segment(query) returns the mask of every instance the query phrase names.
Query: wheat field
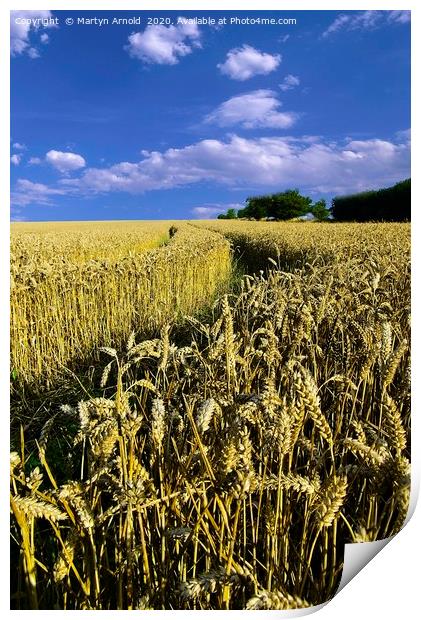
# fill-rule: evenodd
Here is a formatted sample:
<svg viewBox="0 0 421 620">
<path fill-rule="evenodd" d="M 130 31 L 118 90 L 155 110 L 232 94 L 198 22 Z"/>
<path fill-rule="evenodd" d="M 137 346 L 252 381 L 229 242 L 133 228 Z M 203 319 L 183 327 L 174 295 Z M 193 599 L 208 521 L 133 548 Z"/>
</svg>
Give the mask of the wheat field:
<svg viewBox="0 0 421 620">
<path fill-rule="evenodd" d="M 96 370 L 91 385 L 76 398 L 74 391 L 60 392 L 43 418 L 41 406 L 36 436 L 21 425 L 11 449 L 12 606 L 19 609 L 115 609 L 280 610 L 313 606 L 332 598 L 339 584 L 343 565 L 344 543 L 373 541 L 398 533 L 406 517 L 410 492 L 410 233 L 409 224 L 337 224 L 206 221 L 152 224 L 149 239 L 144 228 L 108 231 L 116 239 L 111 257 L 100 241 L 104 231 L 69 227 L 69 231 L 34 232 L 33 225 L 12 232 L 11 356 L 15 399 L 23 398 L 25 382 L 54 385 L 60 366 L 90 356 Z"/>
<path fill-rule="evenodd" d="M 179 223 L 176 236 L 169 237 L 170 222 L 112 222 L 84 223 L 15 224 L 12 230 L 11 253 L 11 365 L 17 385 L 25 384 L 47 386 L 55 379 L 62 368 L 84 359 L 94 347 L 111 340 L 120 346 L 134 328 L 146 334 L 185 313 L 193 313 L 211 297 L 230 276 L 230 250 L 228 242 L 212 231 L 195 229 L 187 224 Z"/>
</svg>

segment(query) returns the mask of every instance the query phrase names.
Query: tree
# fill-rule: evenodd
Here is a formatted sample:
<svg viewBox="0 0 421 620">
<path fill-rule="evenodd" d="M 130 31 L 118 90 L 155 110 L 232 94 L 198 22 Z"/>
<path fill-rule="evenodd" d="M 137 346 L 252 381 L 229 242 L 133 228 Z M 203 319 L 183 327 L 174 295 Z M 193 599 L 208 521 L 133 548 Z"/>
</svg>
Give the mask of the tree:
<svg viewBox="0 0 421 620">
<path fill-rule="evenodd" d="M 329 218 L 330 214 L 330 210 L 326 207 L 326 201 L 323 199 L 321 199 L 312 206 L 311 211 L 317 221 L 325 221 Z"/>
<path fill-rule="evenodd" d="M 335 197 L 332 201 L 332 213 L 336 221 L 410 221 L 411 217 L 411 180 L 407 179 L 390 187 L 372 191 L 367 191 L 352 195 Z"/>
<path fill-rule="evenodd" d="M 304 215 L 310 211 L 312 202 L 311 198 L 303 196 L 299 193 L 298 189 L 294 189 L 269 195 L 249 197 L 246 201 L 246 207 L 239 212 L 238 216 L 259 219 L 270 217 L 276 220 L 287 220 Z"/>
<path fill-rule="evenodd" d="M 231 208 L 229 209 L 228 209 L 226 214 L 219 214 L 217 217 L 217 219 L 224 219 L 222 220 L 229 219 L 237 219 L 238 215 L 236 209 L 232 208 Z"/>
<path fill-rule="evenodd" d="M 228 209 L 227 213 L 218 215 L 218 219 L 232 219 L 241 218 L 261 220 L 262 219 L 271 219 L 279 221 L 289 220 L 303 216 L 309 213 L 313 214 L 316 220 L 321 221 L 327 220 L 331 214 L 326 205 L 326 201 L 322 199 L 313 204 L 311 197 L 301 195 L 298 189 L 289 189 L 284 191 L 265 195 L 248 197 L 245 202 L 245 207 L 237 211 L 234 209 Z"/>
<path fill-rule="evenodd" d="M 247 198 L 245 208 L 241 210 L 241 217 L 251 218 L 259 220 L 267 216 L 267 210 L 266 199 L 269 197 L 263 196 L 261 197 L 257 197 Z"/>
<path fill-rule="evenodd" d="M 230 208 L 229 210 L 228 208 L 226 215 L 226 219 L 236 219 L 237 217 L 237 213 L 236 209 L 232 208 Z"/>
<path fill-rule="evenodd" d="M 286 220 L 302 216 L 308 213 L 311 209 L 312 200 L 308 197 L 302 196 L 297 189 L 293 190 L 288 190 L 282 193 L 274 194 L 272 198 L 271 213 L 269 214 L 277 220 Z"/>
</svg>

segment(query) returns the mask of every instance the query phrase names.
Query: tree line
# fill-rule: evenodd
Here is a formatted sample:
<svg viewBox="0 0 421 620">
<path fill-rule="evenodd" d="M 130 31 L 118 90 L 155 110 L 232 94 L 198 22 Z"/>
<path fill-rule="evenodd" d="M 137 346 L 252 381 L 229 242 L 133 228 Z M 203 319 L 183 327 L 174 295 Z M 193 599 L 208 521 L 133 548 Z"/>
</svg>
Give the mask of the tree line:
<svg viewBox="0 0 421 620">
<path fill-rule="evenodd" d="M 335 197 L 332 201 L 332 214 L 335 220 L 340 221 L 349 221 L 350 219 L 361 222 L 366 221 L 410 221 L 411 217 L 411 179 L 407 179 L 398 183 L 391 187 L 385 188 L 375 191 L 369 191 L 342 197 Z"/>
<path fill-rule="evenodd" d="M 246 199 L 244 208 L 238 210 L 231 208 L 225 213 L 218 215 L 218 219 L 252 219 L 259 220 L 266 219 L 278 221 L 301 218 L 310 214 L 318 221 L 334 220 L 339 221 L 405 221 L 410 219 L 411 183 L 409 178 L 392 187 L 345 196 L 333 198 L 331 208 L 328 208 L 324 199 L 314 202 L 310 197 L 301 195 L 298 189 L 289 189 L 283 192 L 258 196 L 253 196 Z"/>
</svg>

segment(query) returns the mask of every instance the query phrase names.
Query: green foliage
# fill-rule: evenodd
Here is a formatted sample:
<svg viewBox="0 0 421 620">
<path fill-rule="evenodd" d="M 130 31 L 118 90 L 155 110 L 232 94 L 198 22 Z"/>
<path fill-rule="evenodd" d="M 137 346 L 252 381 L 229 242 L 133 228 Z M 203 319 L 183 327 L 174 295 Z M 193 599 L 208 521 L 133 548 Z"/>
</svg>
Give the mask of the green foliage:
<svg viewBox="0 0 421 620">
<path fill-rule="evenodd" d="M 227 210 L 226 214 L 219 214 L 217 217 L 217 219 L 229 219 L 227 220 L 236 219 L 238 218 L 237 210 L 233 208 L 231 208 Z"/>
<path fill-rule="evenodd" d="M 272 218 L 276 220 L 286 220 L 303 215 L 309 212 L 312 201 L 311 198 L 303 196 L 299 193 L 298 189 L 294 189 L 263 196 L 249 197 L 246 201 L 246 206 L 243 212 L 243 216 L 261 219 L 265 217 Z"/>
<path fill-rule="evenodd" d="M 308 197 L 302 196 L 297 189 L 292 190 L 290 189 L 285 191 L 261 196 L 255 196 L 247 198 L 245 208 L 241 209 L 237 212 L 233 209 L 229 209 L 226 214 L 222 214 L 218 215 L 218 219 L 228 219 L 241 218 L 261 220 L 267 218 L 278 220 L 289 220 L 306 214 L 311 211 L 312 200 Z"/>
<path fill-rule="evenodd" d="M 369 191 L 347 196 L 339 197 L 335 197 L 332 202 L 332 210 L 334 218 L 339 221 L 410 221 L 411 217 L 411 180 L 407 179 L 388 188 L 381 189 L 377 191 Z"/>
<path fill-rule="evenodd" d="M 327 207 L 326 205 L 326 201 L 323 199 L 321 199 L 312 206 L 311 211 L 311 212 L 317 221 L 324 221 L 328 220 L 330 215 L 330 211 Z"/>
</svg>

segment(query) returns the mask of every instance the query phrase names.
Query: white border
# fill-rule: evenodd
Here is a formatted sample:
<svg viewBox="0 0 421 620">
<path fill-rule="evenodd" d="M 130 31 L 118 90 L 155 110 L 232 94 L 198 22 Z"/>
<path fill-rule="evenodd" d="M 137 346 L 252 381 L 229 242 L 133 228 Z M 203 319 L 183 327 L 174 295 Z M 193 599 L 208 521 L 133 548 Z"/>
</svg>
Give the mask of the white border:
<svg viewBox="0 0 421 620">
<path fill-rule="evenodd" d="M 0 83 L 7 85 L 1 96 L 0 133 L 2 139 L 0 144 L 1 180 L 0 238 L 2 253 L 0 276 L 0 287 L 3 302 L 1 315 L 0 342 L 1 351 L 0 384 L 3 404 L 8 402 L 9 348 L 8 284 L 9 274 L 8 258 L 9 246 L 9 160 L 10 156 L 9 125 L 9 10 L 47 8 L 51 10 L 113 10 L 268 10 L 289 11 L 312 10 L 380 10 L 412 9 L 412 110 L 420 110 L 419 79 L 420 37 L 419 10 L 414 1 L 402 3 L 388 0 L 363 2 L 337 2 L 322 0 L 317 6 L 314 2 L 299 0 L 283 4 L 272 1 L 240 0 L 187 1 L 146 0 L 142 2 L 126 0 L 79 0 L 44 3 L 27 0 L 23 2 L 8 0 L 3 0 L 0 9 Z M 356 616 L 389 619 L 418 617 L 419 555 L 421 524 L 421 512 L 419 508 L 408 524 L 368 566 L 328 604 L 316 613 L 322 619 L 354 620 Z M 4 539 L 4 548 L 8 550 L 9 542 L 8 497 L 6 497 L 8 466 L 8 406 L 3 411 L 2 455 L 5 461 L 0 469 L 4 478 L 1 485 L 4 503 L 0 512 L 0 526 Z M 414 491 L 411 498 L 413 504 L 419 487 L 421 455 L 419 454 L 421 425 L 416 405 L 420 402 L 418 382 L 414 380 L 412 452 L 412 476 Z M 413 247 L 414 270 L 413 289 L 417 290 L 420 257 L 417 240 L 421 199 L 417 176 L 412 179 L 413 199 Z M 10 614 L 9 607 L 9 560 L 8 553 L 3 564 L 1 608 Z M 413 140 L 412 158 L 414 171 L 420 170 L 420 152 L 417 140 L 419 135 L 418 118 L 413 114 L 412 132 Z M 418 378 L 419 361 L 418 356 L 421 332 L 416 319 L 413 323 L 413 335 L 412 344 L 414 364 L 413 377 Z M 420 316 L 420 305 L 413 293 L 413 316 Z M 145 613 L 179 614 L 187 612 L 168 612 L 147 612 Z M 218 615 L 226 612 L 188 612 Z M 63 613 L 58 611 L 40 612 L 47 615 Z M 248 612 L 230 612 L 232 617 Z M 278 612 L 285 616 L 290 614 Z M 72 614 L 81 612 L 66 612 Z"/>
</svg>

